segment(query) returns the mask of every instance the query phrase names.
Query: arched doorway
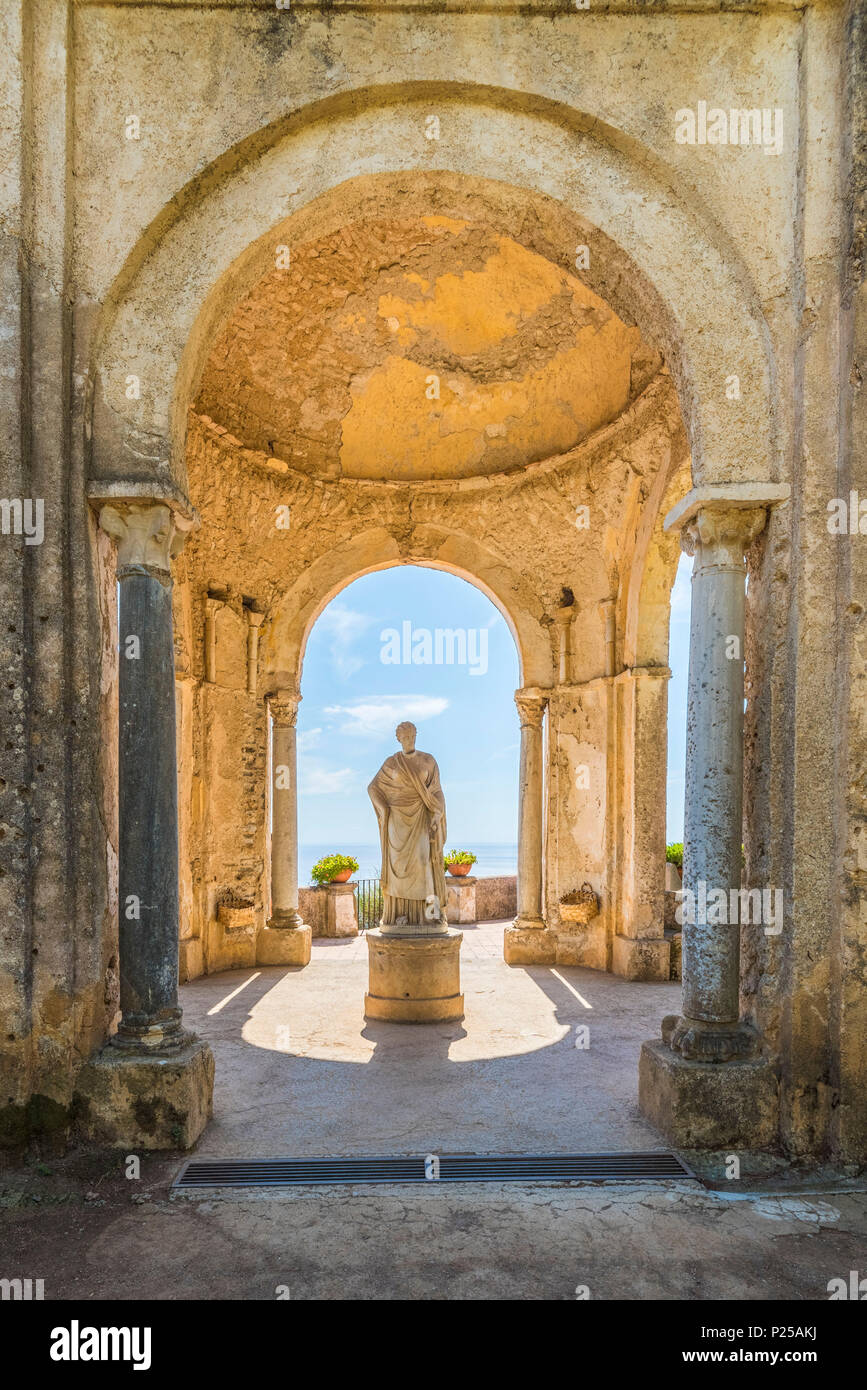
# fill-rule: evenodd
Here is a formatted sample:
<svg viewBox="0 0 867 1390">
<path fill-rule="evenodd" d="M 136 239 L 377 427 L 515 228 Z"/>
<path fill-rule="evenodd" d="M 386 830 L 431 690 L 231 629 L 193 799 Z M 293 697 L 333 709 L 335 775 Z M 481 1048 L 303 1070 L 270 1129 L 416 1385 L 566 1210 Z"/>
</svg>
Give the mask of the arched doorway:
<svg viewBox="0 0 867 1390">
<path fill-rule="evenodd" d="M 575 275 L 561 235 L 592 232 L 550 200 L 534 198 L 535 220 L 514 225 L 515 190 L 506 231 L 501 186 L 438 175 L 416 182 L 414 211 L 402 176 L 399 209 L 383 220 L 388 181 L 364 179 L 310 206 L 276 246 L 271 232 L 224 274 L 188 338 L 178 389 L 190 416 L 181 425 L 189 492 L 204 521 L 179 563 L 179 643 L 193 687 L 192 740 L 204 738 L 217 704 L 238 706 L 237 739 L 252 761 L 233 777 L 250 791 L 247 844 L 237 863 L 261 885 L 251 904 L 257 958 L 303 963 L 304 943 L 270 933 L 260 893 L 265 860 L 262 772 L 264 709 L 240 698 L 240 666 L 234 657 L 236 697 L 197 688 L 199 658 L 218 667 L 218 624 L 244 634 L 247 692 L 285 705 L 290 728 L 304 634 L 331 591 L 348 577 L 394 562 L 441 565 L 489 587 L 510 614 L 523 659 L 518 914 L 505 939 L 510 962 L 591 965 L 637 979 L 668 979 L 661 913 L 664 787 L 665 654 L 673 539 L 663 535 L 662 517 L 684 492 L 699 455 L 716 428 L 714 413 L 680 415 L 671 372 L 687 405 L 694 399 L 696 357 L 691 381 L 665 308 L 640 271 L 597 229 L 594 289 Z M 670 516 L 685 525 L 704 507 L 727 507 L 727 493 L 713 487 Z M 210 776 L 199 779 L 199 845 L 205 858 L 214 851 L 207 832 Z M 575 932 L 566 909 L 577 891 L 589 893 L 597 912 Z M 734 509 L 774 499 L 772 487 L 735 483 Z M 293 926 L 292 887 L 273 927 Z M 641 336 L 630 303 L 671 356 Z M 745 324 L 743 352 L 756 353 L 761 335 Z M 160 506 L 181 516 L 167 487 Z M 610 286 L 599 265 L 621 269 Z M 117 495 L 92 488 L 96 502 Z"/>
<path fill-rule="evenodd" d="M 323 610 L 307 637 L 302 668 L 297 732 L 298 754 L 299 883 L 310 886 L 312 865 L 325 854 L 342 853 L 359 859 L 358 878 L 379 877 L 380 857 L 375 818 L 365 789 L 379 764 L 395 749 L 394 729 L 401 719 L 411 720 L 418 728 L 418 746 L 436 755 L 448 813 L 447 850 L 466 849 L 478 856 L 471 876 L 517 875 L 517 778 L 519 743 L 512 692 L 521 684 L 515 643 L 500 611 L 474 586 L 446 572 L 420 566 L 405 566 L 374 572 L 347 585 Z"/>
</svg>

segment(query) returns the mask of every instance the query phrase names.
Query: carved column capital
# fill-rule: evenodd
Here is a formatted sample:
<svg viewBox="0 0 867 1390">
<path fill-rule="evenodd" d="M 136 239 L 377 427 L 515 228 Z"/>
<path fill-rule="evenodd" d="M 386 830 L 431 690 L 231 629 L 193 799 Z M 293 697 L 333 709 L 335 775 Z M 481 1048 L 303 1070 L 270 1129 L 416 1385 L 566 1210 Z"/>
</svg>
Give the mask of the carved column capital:
<svg viewBox="0 0 867 1390">
<path fill-rule="evenodd" d="M 120 578 L 125 573 L 139 571 L 171 575 L 171 559 L 178 555 L 194 522 L 163 501 L 127 501 L 119 499 L 102 506 L 99 513 L 99 525 L 117 542 L 117 573 Z"/>
<path fill-rule="evenodd" d="M 521 727 L 540 729 L 549 697 L 549 692 L 526 688 L 516 691 L 514 697 L 519 716 Z"/>
<path fill-rule="evenodd" d="M 789 485 L 764 481 L 704 484 L 694 488 L 674 506 L 664 519 L 664 531 L 680 531 L 682 547 L 688 555 L 698 554 L 700 564 L 715 565 L 720 568 L 743 568 L 743 555 L 765 524 L 769 509 L 788 502 L 791 491 Z"/>
<path fill-rule="evenodd" d="M 768 514 L 764 507 L 744 507 L 704 506 L 685 524 L 681 532 L 681 547 L 688 556 L 695 556 L 698 567 L 731 568 L 740 571 L 744 569 L 746 551 L 765 526 Z"/>
<path fill-rule="evenodd" d="M 258 629 L 264 621 L 266 615 L 264 612 L 260 612 L 246 606 L 245 611 L 248 623 L 252 629 Z"/>
<path fill-rule="evenodd" d="M 266 695 L 266 702 L 275 724 L 279 727 L 295 727 L 297 718 L 298 706 L 302 698 L 299 692 L 287 690 L 279 690 Z"/>
</svg>

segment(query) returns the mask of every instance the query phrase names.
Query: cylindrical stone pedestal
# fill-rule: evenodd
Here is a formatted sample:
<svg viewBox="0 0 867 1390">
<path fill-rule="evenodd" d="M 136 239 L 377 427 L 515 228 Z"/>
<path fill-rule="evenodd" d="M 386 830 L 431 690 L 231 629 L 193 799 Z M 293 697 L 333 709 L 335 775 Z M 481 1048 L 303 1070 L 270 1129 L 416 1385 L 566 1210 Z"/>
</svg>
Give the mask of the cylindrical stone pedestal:
<svg viewBox="0 0 867 1390">
<path fill-rule="evenodd" d="M 369 989 L 365 997 L 365 1017 L 374 1020 L 407 1023 L 447 1022 L 462 1019 L 464 1011 L 464 1001 L 460 985 L 460 950 L 463 934 L 455 930 L 429 937 L 404 937 L 385 935 L 377 928 L 367 932 L 369 959 Z"/>
</svg>

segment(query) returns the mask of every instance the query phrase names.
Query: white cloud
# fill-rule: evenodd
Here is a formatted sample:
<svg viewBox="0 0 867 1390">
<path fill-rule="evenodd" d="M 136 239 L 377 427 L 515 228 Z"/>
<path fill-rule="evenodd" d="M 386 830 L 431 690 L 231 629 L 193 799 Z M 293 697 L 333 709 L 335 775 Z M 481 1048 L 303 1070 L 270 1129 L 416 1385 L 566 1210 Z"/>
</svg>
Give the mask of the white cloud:
<svg viewBox="0 0 867 1390">
<path fill-rule="evenodd" d="M 317 746 L 321 743 L 322 728 L 318 727 L 303 732 L 298 735 L 297 742 L 298 752 L 303 753 Z"/>
<path fill-rule="evenodd" d="M 338 705 L 326 707 L 324 713 L 334 717 L 343 717 L 344 721 L 339 727 L 339 732 L 349 734 L 380 739 L 393 734 L 397 724 L 405 720 L 420 724 L 442 714 L 450 705 L 447 698 L 421 695 L 382 695 L 360 699 L 348 705 Z"/>
<path fill-rule="evenodd" d="M 333 602 L 323 612 L 317 622 L 317 627 L 332 638 L 328 649 L 333 670 L 341 680 L 347 680 L 364 666 L 365 662 L 363 658 L 350 652 L 351 646 L 372 624 L 374 620 L 371 616 L 349 608 L 337 602 Z"/>
<path fill-rule="evenodd" d="M 506 745 L 500 750 L 490 755 L 489 761 L 493 761 L 505 758 L 510 758 L 520 749 L 520 743 L 517 741 Z"/>
<path fill-rule="evenodd" d="M 306 766 L 302 764 L 299 770 L 299 790 L 302 796 L 315 796 L 338 795 L 350 790 L 359 776 L 353 768 L 346 768 L 331 770 L 316 766 Z"/>
</svg>

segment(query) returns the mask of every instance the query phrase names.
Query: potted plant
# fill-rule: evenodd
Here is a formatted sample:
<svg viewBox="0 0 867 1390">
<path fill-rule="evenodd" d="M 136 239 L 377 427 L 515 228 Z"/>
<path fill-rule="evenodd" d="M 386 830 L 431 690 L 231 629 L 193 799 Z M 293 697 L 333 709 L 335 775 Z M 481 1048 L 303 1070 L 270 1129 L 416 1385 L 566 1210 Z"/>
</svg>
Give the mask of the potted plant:
<svg viewBox="0 0 867 1390">
<path fill-rule="evenodd" d="M 683 860 L 683 844 L 678 842 L 667 845 L 666 850 L 666 862 L 674 864 L 678 871 L 682 876 Z"/>
<path fill-rule="evenodd" d="M 470 852 L 462 850 L 451 851 L 444 856 L 444 867 L 451 876 L 462 877 L 468 874 L 473 864 L 477 861 L 477 857 Z"/>
<path fill-rule="evenodd" d="M 678 842 L 667 845 L 666 850 L 666 891 L 679 891 L 682 880 L 683 856 L 683 843 Z"/>
<path fill-rule="evenodd" d="M 354 857 L 340 854 L 334 854 L 323 857 L 311 869 L 311 877 L 318 886 L 323 886 L 333 882 L 340 883 L 347 882 L 353 873 L 359 869 L 359 863 Z"/>
</svg>

